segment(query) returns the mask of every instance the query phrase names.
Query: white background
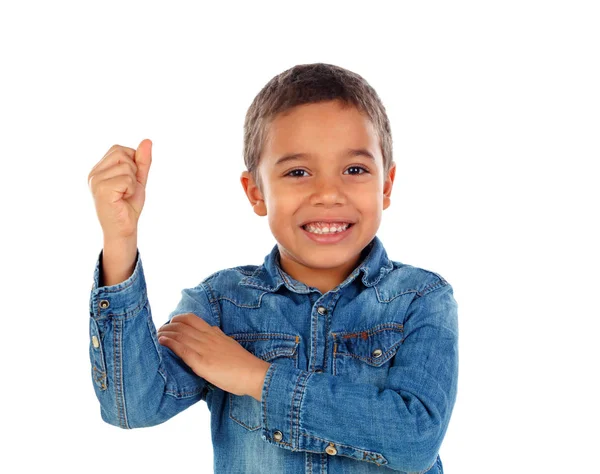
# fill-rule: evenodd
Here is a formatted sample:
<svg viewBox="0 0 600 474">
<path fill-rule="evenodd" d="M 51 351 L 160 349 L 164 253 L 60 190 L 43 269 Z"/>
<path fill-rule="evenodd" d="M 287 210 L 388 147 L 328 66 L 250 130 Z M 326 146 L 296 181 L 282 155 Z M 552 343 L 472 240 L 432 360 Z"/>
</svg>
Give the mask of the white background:
<svg viewBox="0 0 600 474">
<path fill-rule="evenodd" d="M 600 117 L 600 17 L 596 1 L 518 1 L 492 2 L 246 2 L 201 6 L 199 2 L 3 2 L 0 8 L 0 153 L 2 313 L 2 457 L 2 472 L 213 472 L 209 412 L 204 401 L 159 426 L 127 431 L 103 423 L 93 389 L 88 356 L 88 305 L 94 265 L 103 241 L 87 179 L 88 173 L 114 143 L 135 148 L 144 137 L 155 144 L 138 239 L 155 323 L 162 325 L 179 300 L 181 288 L 191 287 L 216 270 L 241 264 L 260 264 L 275 243 L 265 219 L 254 215 L 241 187 L 243 119 L 252 99 L 270 78 L 297 63 L 332 62 L 360 74 L 377 90 L 387 109 L 392 128 L 397 171 L 391 207 L 385 211 L 379 235 L 392 259 L 438 272 L 453 285 L 459 308 L 460 346 L 459 390 L 454 412 L 440 454 L 447 474 L 484 473 L 599 472 L 595 451 L 599 446 L 598 291 L 598 172 Z"/>
</svg>

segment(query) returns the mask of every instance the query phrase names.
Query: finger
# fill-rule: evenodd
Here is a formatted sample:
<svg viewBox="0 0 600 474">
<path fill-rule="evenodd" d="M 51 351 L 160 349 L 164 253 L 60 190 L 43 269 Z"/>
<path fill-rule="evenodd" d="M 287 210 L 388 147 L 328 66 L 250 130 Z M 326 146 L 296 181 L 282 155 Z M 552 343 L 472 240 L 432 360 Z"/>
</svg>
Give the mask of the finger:
<svg viewBox="0 0 600 474">
<path fill-rule="evenodd" d="M 157 332 L 158 336 L 169 333 L 186 335 L 188 338 L 197 342 L 198 343 L 203 343 L 203 333 L 195 328 L 184 323 L 175 322 L 169 324 L 165 327 L 160 328 Z"/>
<path fill-rule="evenodd" d="M 165 336 L 161 336 L 159 339 L 159 343 L 164 346 L 169 348 L 197 373 L 194 369 L 200 366 L 202 360 L 199 354 L 191 348 L 185 344 L 169 337 Z"/>
<path fill-rule="evenodd" d="M 94 192 L 99 183 L 118 176 L 128 176 L 131 178 L 132 186 L 136 183 L 136 174 L 135 165 L 131 162 L 125 162 L 97 172 L 97 173 L 89 177 L 88 184 L 93 193 Z"/>
<path fill-rule="evenodd" d="M 100 169 L 104 168 L 105 163 L 112 161 L 116 153 L 125 157 L 127 157 L 133 161 L 135 154 L 135 149 L 129 147 L 125 147 L 120 145 L 113 145 L 102 158 L 94 167 L 92 170 L 96 169 Z"/>
<path fill-rule="evenodd" d="M 136 164 L 138 169 L 137 178 L 140 183 L 145 187 L 147 182 L 149 171 L 151 165 L 152 159 L 152 142 L 148 139 L 144 139 L 139 145 L 135 153 L 134 160 Z"/>
<path fill-rule="evenodd" d="M 170 322 L 180 322 L 191 326 L 201 331 L 207 331 L 212 327 L 209 323 L 199 316 L 193 313 L 185 313 L 173 317 Z"/>
<path fill-rule="evenodd" d="M 134 176 L 136 176 L 138 169 L 136 164 L 132 157 L 125 153 L 121 150 L 114 150 L 114 152 L 109 155 L 105 156 L 90 172 L 88 176 L 88 185 L 92 177 L 94 177 L 101 172 L 121 164 L 122 163 L 128 163 L 134 171 Z"/>
</svg>

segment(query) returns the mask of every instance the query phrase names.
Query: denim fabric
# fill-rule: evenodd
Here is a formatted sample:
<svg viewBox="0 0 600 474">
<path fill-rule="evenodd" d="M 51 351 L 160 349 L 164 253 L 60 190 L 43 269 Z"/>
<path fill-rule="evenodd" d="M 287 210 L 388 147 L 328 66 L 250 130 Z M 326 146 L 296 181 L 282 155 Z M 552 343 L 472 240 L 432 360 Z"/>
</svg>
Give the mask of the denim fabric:
<svg viewBox="0 0 600 474">
<path fill-rule="evenodd" d="M 249 396 L 236 396 L 222 390 L 196 375 L 178 356 L 157 342 L 139 250 L 134 272 L 128 279 L 116 285 L 99 287 L 102 253 L 98 256 L 90 299 L 90 354 L 92 379 L 104 422 L 126 429 L 151 426 L 164 422 L 202 399 L 210 410 L 215 473 L 373 473 L 394 472 L 438 474 L 444 472 L 438 452 L 446 432 L 456 398 L 458 373 L 458 333 L 457 306 L 451 285 L 438 274 L 389 259 L 378 236 L 363 250 L 362 261 L 342 283 L 325 294 L 296 280 L 282 270 L 276 245 L 260 266 L 248 265 L 225 269 L 210 275 L 195 287 L 182 290 L 180 301 L 167 319 L 183 313 L 193 313 L 219 328 L 253 354 L 271 363 L 264 380 L 261 402 Z"/>
</svg>

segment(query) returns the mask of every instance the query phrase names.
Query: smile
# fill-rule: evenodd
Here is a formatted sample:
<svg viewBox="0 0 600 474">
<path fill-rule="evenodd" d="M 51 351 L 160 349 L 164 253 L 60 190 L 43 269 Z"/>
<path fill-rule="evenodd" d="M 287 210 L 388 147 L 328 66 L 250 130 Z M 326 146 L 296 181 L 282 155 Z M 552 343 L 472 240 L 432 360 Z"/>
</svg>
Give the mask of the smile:
<svg viewBox="0 0 600 474">
<path fill-rule="evenodd" d="M 310 225 L 310 224 L 301 228 L 303 232 L 308 238 L 317 243 L 326 244 L 338 243 L 352 233 L 352 229 L 354 228 L 354 224 L 336 224 L 327 228 L 317 228 Z"/>
</svg>

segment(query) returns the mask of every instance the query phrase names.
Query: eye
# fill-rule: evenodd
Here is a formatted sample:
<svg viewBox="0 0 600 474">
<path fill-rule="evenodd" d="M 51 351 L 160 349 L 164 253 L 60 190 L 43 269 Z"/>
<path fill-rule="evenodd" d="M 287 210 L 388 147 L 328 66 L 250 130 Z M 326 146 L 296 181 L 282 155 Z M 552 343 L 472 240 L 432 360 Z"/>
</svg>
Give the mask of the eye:
<svg viewBox="0 0 600 474">
<path fill-rule="evenodd" d="M 294 175 L 291 173 L 305 173 L 306 171 L 302 169 L 294 169 L 285 174 L 285 176 L 296 178 L 304 177 L 303 175 L 299 174 L 294 174 Z"/>
<path fill-rule="evenodd" d="M 351 173 L 349 174 L 358 175 L 368 173 L 368 170 L 365 168 L 361 166 L 350 166 L 347 171 L 352 170 L 361 170 L 364 172 L 359 172 Z"/>
</svg>

